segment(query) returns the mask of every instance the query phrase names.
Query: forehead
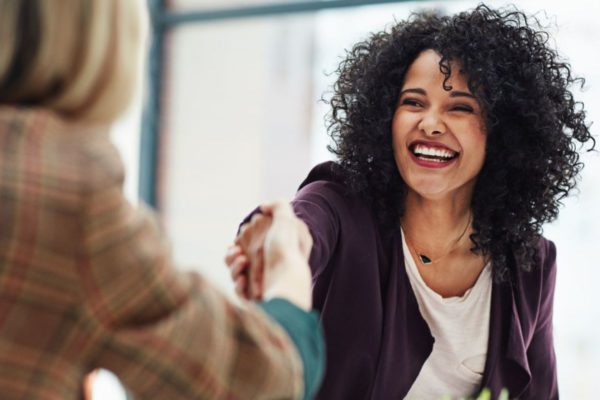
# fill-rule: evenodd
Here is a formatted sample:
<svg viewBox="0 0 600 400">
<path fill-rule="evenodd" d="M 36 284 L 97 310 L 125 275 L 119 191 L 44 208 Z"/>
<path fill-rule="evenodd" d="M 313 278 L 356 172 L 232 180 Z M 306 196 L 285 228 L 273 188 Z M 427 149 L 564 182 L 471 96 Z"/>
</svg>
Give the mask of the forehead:
<svg viewBox="0 0 600 400">
<path fill-rule="evenodd" d="M 440 64 L 441 56 L 433 50 L 429 49 L 419 54 L 408 68 L 404 80 L 403 89 L 410 87 L 436 87 L 443 88 L 445 76 L 440 70 Z M 460 71 L 460 65 L 456 62 L 450 62 L 451 72 L 450 79 L 446 82 L 446 86 L 451 85 L 453 90 L 469 91 L 466 76 Z"/>
</svg>

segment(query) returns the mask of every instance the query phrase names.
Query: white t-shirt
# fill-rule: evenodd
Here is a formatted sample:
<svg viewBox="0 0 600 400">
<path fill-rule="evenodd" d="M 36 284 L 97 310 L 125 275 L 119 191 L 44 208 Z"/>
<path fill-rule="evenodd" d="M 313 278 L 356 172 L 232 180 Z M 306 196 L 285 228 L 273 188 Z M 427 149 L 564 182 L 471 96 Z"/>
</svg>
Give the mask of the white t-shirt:
<svg viewBox="0 0 600 400">
<path fill-rule="evenodd" d="M 450 395 L 453 399 L 471 395 L 480 385 L 486 360 L 489 330 L 492 283 L 491 264 L 485 266 L 473 287 L 460 297 L 444 298 L 426 285 L 421 276 L 402 234 L 406 270 L 421 313 L 428 325 L 435 340 L 432 352 L 426 361 L 405 399 L 410 400 L 436 400 L 445 395 Z"/>
</svg>

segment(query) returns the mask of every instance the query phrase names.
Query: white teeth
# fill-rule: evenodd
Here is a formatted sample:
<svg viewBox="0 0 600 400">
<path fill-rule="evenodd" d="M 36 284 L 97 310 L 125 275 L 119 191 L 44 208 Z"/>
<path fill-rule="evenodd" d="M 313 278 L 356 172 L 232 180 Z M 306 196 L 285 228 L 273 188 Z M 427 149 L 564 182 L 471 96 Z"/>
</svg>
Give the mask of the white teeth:
<svg viewBox="0 0 600 400">
<path fill-rule="evenodd" d="M 433 157 L 445 158 L 450 159 L 448 158 L 453 158 L 456 154 L 455 152 L 445 149 L 436 148 L 432 147 L 428 147 L 420 144 L 415 146 L 414 151 L 415 155 L 421 155 Z"/>
</svg>

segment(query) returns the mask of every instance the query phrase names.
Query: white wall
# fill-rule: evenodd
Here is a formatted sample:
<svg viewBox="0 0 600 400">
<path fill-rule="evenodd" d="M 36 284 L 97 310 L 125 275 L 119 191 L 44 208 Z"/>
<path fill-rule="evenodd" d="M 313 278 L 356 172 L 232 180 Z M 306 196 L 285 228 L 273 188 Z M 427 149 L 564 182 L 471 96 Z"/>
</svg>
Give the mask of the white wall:
<svg viewBox="0 0 600 400">
<path fill-rule="evenodd" d="M 222 260 L 226 246 L 233 241 L 240 220 L 261 202 L 274 197 L 291 197 L 309 166 L 309 152 L 311 99 L 310 82 L 311 73 L 310 52 L 311 37 L 310 20 L 304 19 L 264 19 L 186 26 L 175 30 L 168 40 L 169 65 L 166 77 L 165 115 L 160 184 L 160 200 L 165 226 L 174 244 L 174 257 L 178 264 L 201 271 L 211 280 L 228 292 L 233 288 Z"/>
</svg>

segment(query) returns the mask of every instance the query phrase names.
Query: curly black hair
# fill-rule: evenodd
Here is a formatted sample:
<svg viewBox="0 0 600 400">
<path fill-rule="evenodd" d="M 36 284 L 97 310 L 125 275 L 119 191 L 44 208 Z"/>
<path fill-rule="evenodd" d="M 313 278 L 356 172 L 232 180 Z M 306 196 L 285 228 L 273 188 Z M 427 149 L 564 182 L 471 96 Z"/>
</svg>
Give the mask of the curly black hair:
<svg viewBox="0 0 600 400">
<path fill-rule="evenodd" d="M 406 188 L 394 160 L 391 125 L 403 79 L 412 61 L 424 50 L 433 49 L 441 56 L 440 71 L 449 79 L 451 72 L 450 61 L 458 61 L 472 91 L 482 106 L 488 138 L 484 165 L 478 176 L 472 200 L 473 223 L 472 250 L 493 259 L 494 277 L 499 281 L 510 279 L 512 263 L 506 254 L 513 254 L 517 266 L 529 271 L 536 262 L 537 247 L 543 224 L 556 218 L 563 198 L 575 188 L 578 175 L 583 166 L 577 151 L 588 141 L 590 151 L 596 146 L 586 121 L 583 104 L 575 101 L 569 88 L 576 83 L 583 87 L 584 80 L 573 76 L 570 67 L 549 44 L 550 36 L 535 18 L 513 8 L 494 10 L 480 3 L 475 9 L 452 16 L 444 16 L 429 12 L 416 13 L 385 31 L 373 34 L 368 39 L 354 45 L 336 71 L 339 77 L 333 87 L 328 129 L 334 144 L 328 149 L 336 155 L 350 191 L 367 198 L 381 223 L 397 226 L 403 213 Z"/>
</svg>

